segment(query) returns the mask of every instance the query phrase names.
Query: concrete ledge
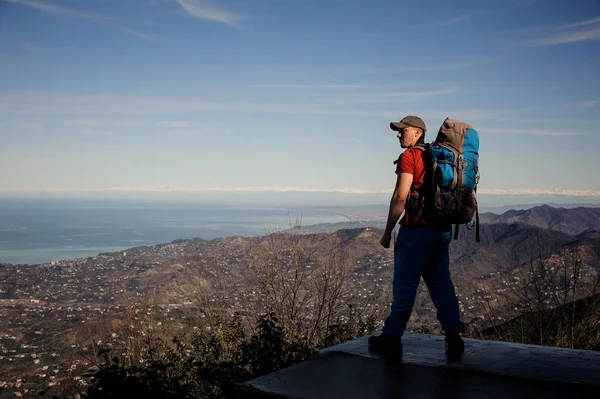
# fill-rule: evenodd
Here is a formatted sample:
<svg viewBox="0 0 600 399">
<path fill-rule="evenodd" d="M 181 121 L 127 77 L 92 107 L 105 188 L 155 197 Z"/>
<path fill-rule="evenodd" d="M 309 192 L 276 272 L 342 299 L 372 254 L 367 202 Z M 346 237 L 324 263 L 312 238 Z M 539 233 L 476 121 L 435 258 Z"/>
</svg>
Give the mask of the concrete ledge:
<svg viewBox="0 0 600 399">
<path fill-rule="evenodd" d="M 239 397 L 256 398 L 262 397 L 307 399 L 318 398 L 513 398 L 597 398 L 600 391 L 600 352 L 585 351 L 469 339 L 465 340 L 465 353 L 460 363 L 447 363 L 444 352 L 444 336 L 407 333 L 403 336 L 404 354 L 402 362 L 397 364 L 388 364 L 367 350 L 367 336 L 322 350 L 314 358 L 280 371 L 263 376 L 240 385 Z"/>
</svg>

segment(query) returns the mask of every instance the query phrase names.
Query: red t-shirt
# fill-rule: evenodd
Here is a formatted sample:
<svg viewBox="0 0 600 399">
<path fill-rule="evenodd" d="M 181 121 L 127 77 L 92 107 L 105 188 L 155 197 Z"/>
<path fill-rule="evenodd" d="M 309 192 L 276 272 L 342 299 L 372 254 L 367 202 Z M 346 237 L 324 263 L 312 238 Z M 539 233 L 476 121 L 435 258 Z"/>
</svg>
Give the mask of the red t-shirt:
<svg viewBox="0 0 600 399">
<path fill-rule="evenodd" d="M 423 151 L 417 148 L 408 148 L 400 155 L 396 164 L 396 174 L 404 173 L 413 174 L 413 181 L 411 185 L 411 192 L 419 190 L 423 183 L 425 172 L 425 167 L 422 156 Z M 404 226 L 410 227 L 427 226 L 426 222 L 417 216 L 405 212 L 404 215 L 400 221 L 400 224 Z"/>
</svg>

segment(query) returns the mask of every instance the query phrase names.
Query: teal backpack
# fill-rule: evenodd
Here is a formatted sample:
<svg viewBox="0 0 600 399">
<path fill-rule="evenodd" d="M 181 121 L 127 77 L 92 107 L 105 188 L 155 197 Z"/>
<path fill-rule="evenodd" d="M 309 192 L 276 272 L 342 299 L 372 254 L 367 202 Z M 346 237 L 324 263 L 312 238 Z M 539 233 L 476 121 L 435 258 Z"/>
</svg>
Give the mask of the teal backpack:
<svg viewBox="0 0 600 399">
<path fill-rule="evenodd" d="M 407 206 L 407 210 L 412 208 L 426 221 L 435 225 L 455 225 L 454 239 L 458 238 L 459 225 L 471 223 L 475 215 L 476 235 L 476 241 L 480 241 L 479 217 L 476 196 L 477 185 L 480 177 L 478 164 L 479 156 L 479 136 L 477 131 L 469 125 L 460 121 L 446 118 L 442 124 L 434 143 L 415 146 L 423 151 L 423 158 L 425 165 L 425 175 L 423 184 L 418 193 L 411 192 Z"/>
</svg>

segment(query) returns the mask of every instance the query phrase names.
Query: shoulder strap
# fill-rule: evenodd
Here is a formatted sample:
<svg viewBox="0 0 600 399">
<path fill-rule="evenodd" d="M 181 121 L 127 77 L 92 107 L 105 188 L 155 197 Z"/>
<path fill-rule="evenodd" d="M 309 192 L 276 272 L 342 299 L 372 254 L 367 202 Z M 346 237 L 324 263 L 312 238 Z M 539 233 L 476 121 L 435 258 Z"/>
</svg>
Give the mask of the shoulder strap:
<svg viewBox="0 0 600 399">
<path fill-rule="evenodd" d="M 423 151 L 423 152 L 428 150 L 430 148 L 430 144 L 420 143 L 413 146 L 408 149 L 417 149 Z M 398 161 L 398 159 L 397 158 L 394 162 L 393 160 L 393 164 L 396 165 Z"/>
</svg>

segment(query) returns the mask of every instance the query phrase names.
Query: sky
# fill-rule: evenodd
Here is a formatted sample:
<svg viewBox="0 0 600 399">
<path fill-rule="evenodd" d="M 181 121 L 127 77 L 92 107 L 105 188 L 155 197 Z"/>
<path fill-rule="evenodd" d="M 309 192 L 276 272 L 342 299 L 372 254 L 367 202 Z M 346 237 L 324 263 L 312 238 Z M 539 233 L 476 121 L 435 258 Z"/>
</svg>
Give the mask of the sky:
<svg viewBox="0 0 600 399">
<path fill-rule="evenodd" d="M 121 196 L 174 200 L 178 198 L 296 198 L 309 202 L 357 198 L 366 203 L 390 196 L 395 182 L 393 162 L 402 150 L 389 124 L 407 115 L 420 115 L 427 124 L 427 141 L 432 141 L 446 116 L 465 121 L 480 131 L 480 192 L 487 202 L 509 197 L 517 201 L 554 200 L 600 202 L 600 0 L 385 0 L 0 0 L 0 197 L 38 196 L 111 198 Z"/>
</svg>

